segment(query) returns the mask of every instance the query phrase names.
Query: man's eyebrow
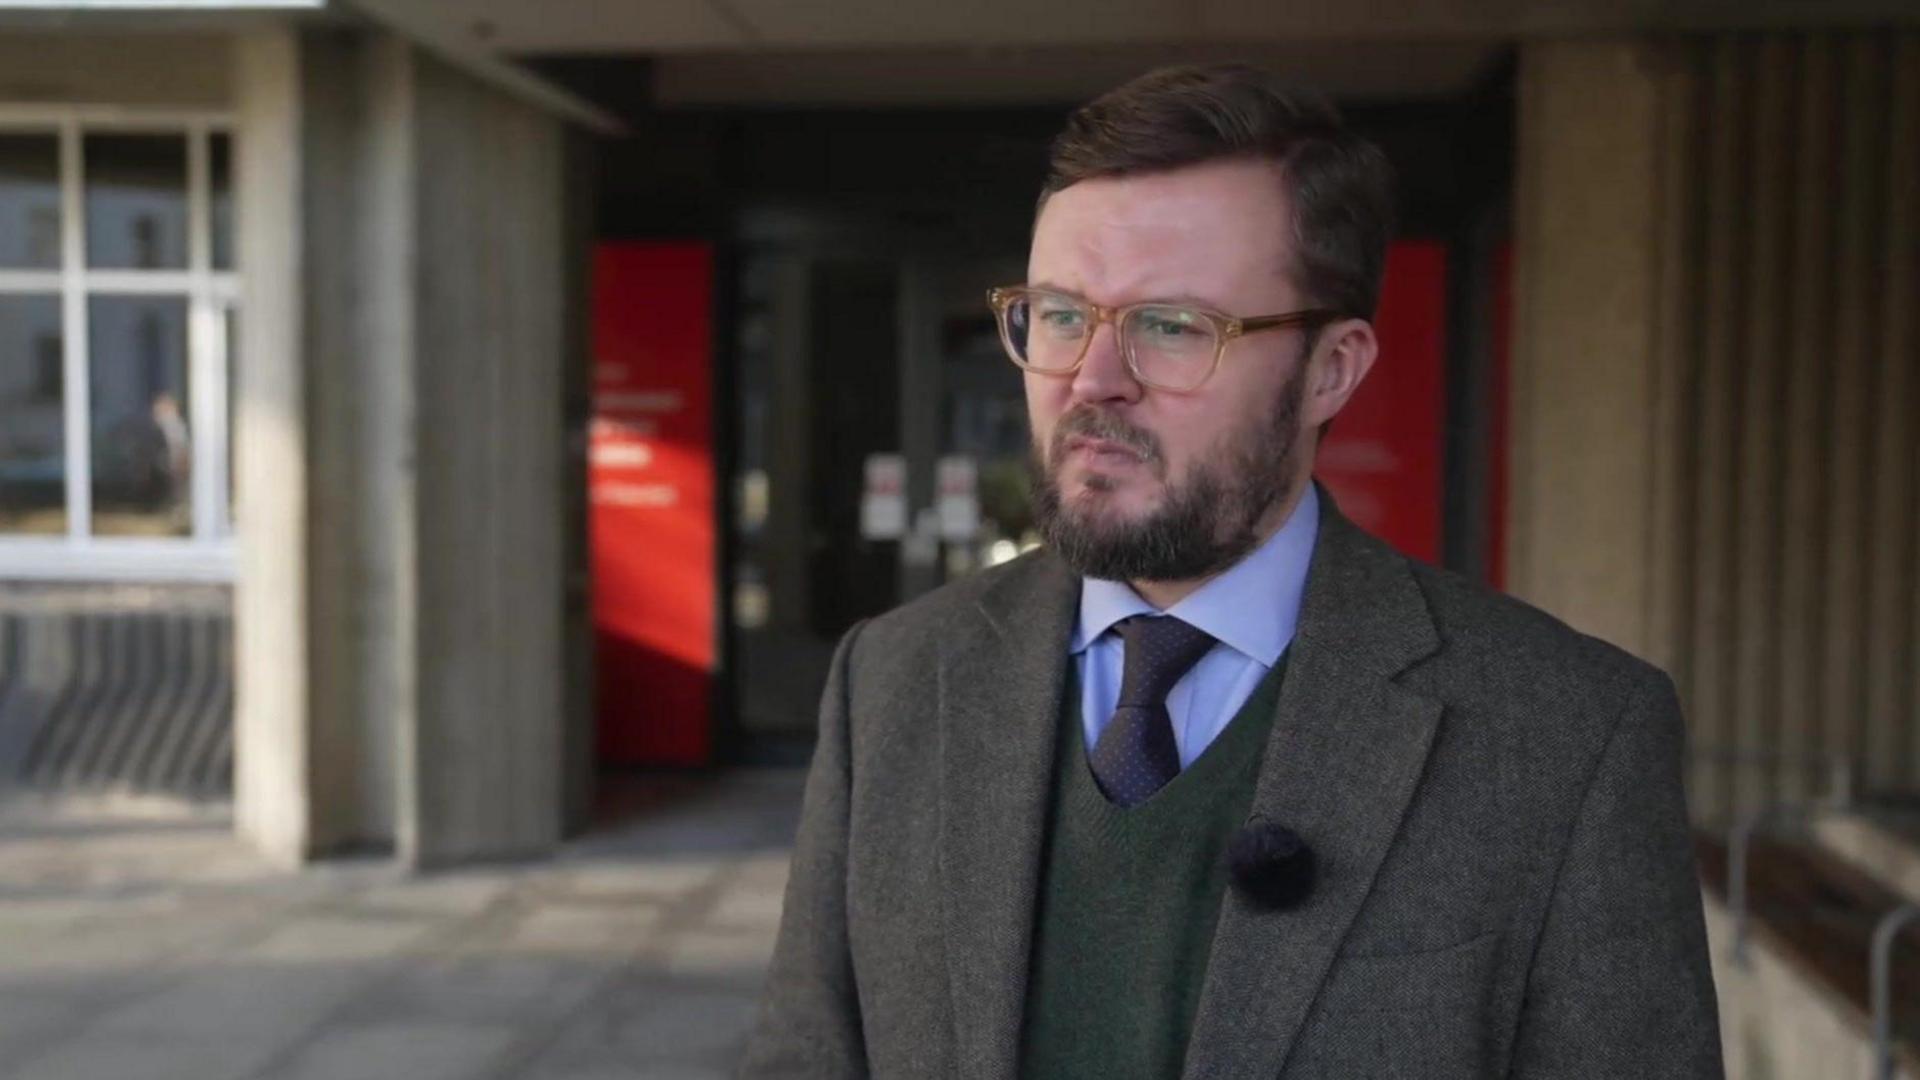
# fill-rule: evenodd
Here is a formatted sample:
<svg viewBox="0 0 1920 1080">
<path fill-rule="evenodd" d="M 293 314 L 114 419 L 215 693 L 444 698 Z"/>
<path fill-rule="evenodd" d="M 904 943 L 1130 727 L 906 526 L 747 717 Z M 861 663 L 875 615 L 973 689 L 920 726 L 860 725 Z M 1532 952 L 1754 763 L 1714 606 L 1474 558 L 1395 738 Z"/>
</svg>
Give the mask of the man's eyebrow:
<svg viewBox="0 0 1920 1080">
<path fill-rule="evenodd" d="M 1028 287 L 1067 295 L 1079 299 L 1086 299 L 1083 295 L 1072 289 L 1043 280 L 1028 282 Z"/>
<path fill-rule="evenodd" d="M 1156 295 L 1128 302 L 1132 303 L 1155 303 L 1189 305 L 1214 310 L 1220 310 L 1220 305 L 1213 300 L 1187 293 Z M 1085 295 L 1069 288 L 1044 281 L 1029 282 L 1029 287 L 1058 293 L 1082 300 L 1089 300 Z"/>
</svg>

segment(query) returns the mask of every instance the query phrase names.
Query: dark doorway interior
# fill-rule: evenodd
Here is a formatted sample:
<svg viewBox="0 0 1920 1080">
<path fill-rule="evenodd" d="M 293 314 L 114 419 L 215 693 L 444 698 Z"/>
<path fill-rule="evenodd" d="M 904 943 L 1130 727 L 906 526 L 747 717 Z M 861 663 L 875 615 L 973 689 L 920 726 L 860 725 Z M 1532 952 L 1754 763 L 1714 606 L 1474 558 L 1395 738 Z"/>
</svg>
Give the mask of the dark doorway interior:
<svg viewBox="0 0 1920 1080">
<path fill-rule="evenodd" d="M 1026 440 L 1018 374 L 1000 355 L 983 290 L 1023 278 L 1028 228 L 1050 138 L 1069 108 L 1063 103 L 992 109 L 651 109 L 644 100 L 644 63 L 544 59 L 541 70 L 623 114 L 633 134 L 599 148 L 597 228 L 602 239 L 699 238 L 720 251 L 715 369 L 723 547 L 716 745 L 724 761 L 802 761 L 810 746 L 816 706 L 833 646 L 850 625 L 1018 548 L 1027 522 L 1020 463 Z M 1442 240 L 1449 250 L 1443 561 L 1483 577 L 1488 533 L 1490 272 L 1505 235 L 1511 139 L 1511 73 L 1504 65 L 1468 94 L 1447 100 L 1346 104 L 1348 118 L 1386 148 L 1400 175 L 1403 235 Z M 942 459 L 969 458 L 976 474 L 981 531 L 970 540 L 925 542 L 868 535 L 861 516 L 867 464 L 874 455 L 900 455 L 910 520 L 934 505 Z M 630 64 L 632 77 L 616 78 L 608 65 Z"/>
</svg>

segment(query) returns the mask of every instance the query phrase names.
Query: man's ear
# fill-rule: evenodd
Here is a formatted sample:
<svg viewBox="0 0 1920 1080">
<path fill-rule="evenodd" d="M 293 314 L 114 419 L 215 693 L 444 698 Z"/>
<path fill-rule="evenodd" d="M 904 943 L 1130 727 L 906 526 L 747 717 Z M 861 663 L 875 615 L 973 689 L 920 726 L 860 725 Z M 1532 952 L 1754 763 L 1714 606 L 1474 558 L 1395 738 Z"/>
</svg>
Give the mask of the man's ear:
<svg viewBox="0 0 1920 1080">
<path fill-rule="evenodd" d="M 1304 425 L 1318 427 L 1333 419 L 1345 406 L 1371 369 L 1378 353 L 1378 342 L 1372 325 L 1366 320 L 1346 319 L 1328 325 L 1321 331 L 1321 339 L 1314 353 L 1304 419 Z"/>
</svg>

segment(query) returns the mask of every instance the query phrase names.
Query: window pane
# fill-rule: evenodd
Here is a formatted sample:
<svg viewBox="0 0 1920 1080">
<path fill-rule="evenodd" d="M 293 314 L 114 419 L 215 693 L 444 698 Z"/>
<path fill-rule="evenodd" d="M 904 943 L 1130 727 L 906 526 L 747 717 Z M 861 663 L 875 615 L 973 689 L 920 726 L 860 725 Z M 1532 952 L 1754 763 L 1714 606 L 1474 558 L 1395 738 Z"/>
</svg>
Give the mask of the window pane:
<svg viewBox="0 0 1920 1080">
<path fill-rule="evenodd" d="M 215 133 L 210 136 L 210 191 L 212 264 L 215 269 L 228 270 L 233 269 L 233 251 L 234 237 L 232 203 L 231 138 L 225 134 Z"/>
<path fill-rule="evenodd" d="M 87 136 L 84 140 L 88 266 L 95 268 L 126 269 L 182 269 L 187 264 L 187 164 L 185 135 L 112 134 Z"/>
<path fill-rule="evenodd" d="M 89 324 L 93 531 L 97 535 L 187 535 L 191 527 L 191 440 L 187 422 L 187 304 L 184 297 L 103 296 L 89 298 Z"/>
<path fill-rule="evenodd" d="M 0 134 L 0 269 L 58 269 L 60 265 L 60 204 L 57 137 L 50 135 Z"/>
<path fill-rule="evenodd" d="M 236 467 L 238 440 L 237 415 L 238 317 L 236 309 L 230 306 L 223 309 L 223 324 L 226 343 L 226 421 L 227 425 L 226 454 L 226 482 L 228 490 L 228 511 L 225 533 L 231 535 L 239 516 L 236 479 L 237 475 Z"/>
<path fill-rule="evenodd" d="M 67 528 L 63 402 L 61 304 L 55 295 L 0 295 L 0 533 L 64 533 Z"/>
</svg>

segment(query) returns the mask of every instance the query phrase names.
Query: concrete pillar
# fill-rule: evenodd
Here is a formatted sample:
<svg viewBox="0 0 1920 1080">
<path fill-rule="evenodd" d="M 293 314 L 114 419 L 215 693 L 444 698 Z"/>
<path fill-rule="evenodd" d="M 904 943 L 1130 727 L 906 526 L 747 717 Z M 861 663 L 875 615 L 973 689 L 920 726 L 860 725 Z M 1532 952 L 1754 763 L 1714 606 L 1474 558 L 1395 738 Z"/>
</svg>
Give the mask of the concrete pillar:
<svg viewBox="0 0 1920 1080">
<path fill-rule="evenodd" d="M 542 852 L 558 841 L 563 815 L 562 542 L 567 481 L 563 462 L 564 300 L 563 130 L 559 123 L 436 61 L 415 53 L 413 138 L 420 176 L 412 193 L 418 261 L 415 284 L 417 414 L 411 431 L 415 460 L 416 714 L 401 762 L 401 789 L 407 801 L 399 835 L 402 857 L 417 864 Z"/>
<path fill-rule="evenodd" d="M 356 28 L 266 30 L 239 42 L 243 337 L 239 363 L 241 485 L 236 809 L 242 832 L 283 863 L 350 848 L 389 847 L 411 865 L 530 854 L 551 848 L 561 833 L 567 721 L 561 659 L 566 472 L 563 461 L 562 390 L 572 335 L 567 334 L 562 125 L 385 34 Z"/>
<path fill-rule="evenodd" d="M 1658 590 L 1666 576 L 1657 538 L 1666 512 L 1659 499 L 1669 486 L 1657 480 L 1677 441 L 1662 368 L 1663 193 L 1669 180 L 1666 131 L 1669 66 L 1661 49 L 1635 40 L 1525 43 L 1521 50 L 1518 127 L 1506 582 L 1513 592 L 1626 649 L 1658 657 L 1666 648 Z"/>
<path fill-rule="evenodd" d="M 307 429 L 302 305 L 304 144 L 299 42 L 291 32 L 276 30 L 243 35 L 236 43 L 237 158 L 238 265 L 244 273 L 234 408 L 238 583 L 236 590 L 235 812 L 238 830 L 275 861 L 288 865 L 306 858 L 311 846 L 310 687 L 307 560 Z"/>
<path fill-rule="evenodd" d="M 1920 785 L 1920 571 L 1920 319 L 1909 301 L 1920 278 L 1920 220 L 1912 199 L 1920 169 L 1920 33 L 1836 31 L 1525 44 L 1521 52 L 1508 579 L 1517 593 L 1670 669 L 1680 687 L 1695 757 L 1688 793 L 1696 814 L 1718 817 L 1772 801 L 1831 797 L 1848 768 L 1858 789 L 1911 790 Z"/>
</svg>

